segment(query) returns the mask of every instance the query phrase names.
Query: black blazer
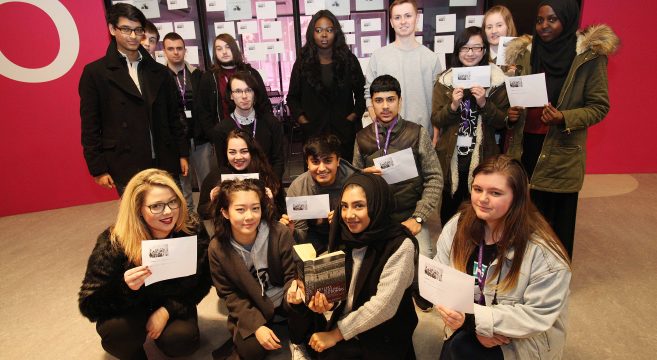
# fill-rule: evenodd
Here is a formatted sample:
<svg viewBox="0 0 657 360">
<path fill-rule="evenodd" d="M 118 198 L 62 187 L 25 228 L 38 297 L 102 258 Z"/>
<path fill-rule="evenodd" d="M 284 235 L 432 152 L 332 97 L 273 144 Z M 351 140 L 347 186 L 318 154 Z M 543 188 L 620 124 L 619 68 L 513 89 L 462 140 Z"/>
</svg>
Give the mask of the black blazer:
<svg viewBox="0 0 657 360">
<path fill-rule="evenodd" d="M 112 39 L 104 57 L 85 66 L 79 84 L 81 127 L 81 137 L 84 156 L 90 173 L 94 177 L 108 172 L 115 182 L 124 185 L 139 171 L 155 166 L 176 175 L 180 173 L 180 158 L 189 156 L 189 143 L 185 138 L 182 126 L 179 120 L 179 109 L 174 81 L 167 68 L 157 62 L 141 47 L 139 48 L 142 58 L 138 68 L 138 72 L 141 94 L 129 74 L 126 62 L 117 50 L 116 42 Z M 153 163 L 152 150 L 154 150 L 155 163 Z"/>
</svg>

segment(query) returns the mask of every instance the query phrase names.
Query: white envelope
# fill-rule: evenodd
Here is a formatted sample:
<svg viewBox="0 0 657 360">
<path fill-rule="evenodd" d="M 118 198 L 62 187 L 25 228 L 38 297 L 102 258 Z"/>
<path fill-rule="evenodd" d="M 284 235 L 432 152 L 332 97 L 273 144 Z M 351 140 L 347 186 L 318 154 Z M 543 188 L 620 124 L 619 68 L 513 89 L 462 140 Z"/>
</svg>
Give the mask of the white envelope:
<svg viewBox="0 0 657 360">
<path fill-rule="evenodd" d="M 186 46 L 186 50 L 185 59 L 189 64 L 195 65 L 199 65 L 200 61 L 199 60 L 199 50 L 198 46 Z"/>
<path fill-rule="evenodd" d="M 304 0 L 305 15 L 311 16 L 313 15 L 317 12 L 325 9 L 325 0 Z"/>
<path fill-rule="evenodd" d="M 268 42 L 263 42 L 261 43 L 264 48 L 265 55 L 266 54 L 275 54 L 284 53 L 285 51 L 284 46 L 284 42 L 282 41 L 272 41 Z M 263 77 L 264 80 L 267 77 Z"/>
<path fill-rule="evenodd" d="M 383 0 L 356 0 L 356 11 L 365 11 L 380 10 L 384 10 L 384 4 Z"/>
<path fill-rule="evenodd" d="M 166 55 L 165 57 L 164 51 L 155 51 L 155 60 L 159 63 L 166 66 L 167 62 Z"/>
<path fill-rule="evenodd" d="M 180 35 L 183 39 L 196 39 L 195 25 L 194 21 L 185 21 L 181 22 L 174 22 L 174 31 Z"/>
<path fill-rule="evenodd" d="M 347 45 L 355 45 L 356 41 L 355 36 L 355 34 L 351 33 L 347 33 L 349 34 L 345 34 L 345 41 Z"/>
<path fill-rule="evenodd" d="M 509 42 L 516 38 L 517 37 L 500 37 L 496 61 L 496 65 L 500 66 L 505 65 L 506 65 L 506 58 L 505 60 L 506 54 L 506 46 L 507 48 Z"/>
<path fill-rule="evenodd" d="M 272 40 L 279 39 L 283 38 L 282 26 L 282 22 L 278 21 L 262 21 L 261 24 L 262 29 L 261 36 L 263 40 Z"/>
<path fill-rule="evenodd" d="M 287 213 L 290 220 L 321 219 L 328 218 L 328 213 L 332 210 L 330 209 L 329 194 L 323 194 L 321 195 L 290 197 L 286 197 L 286 201 Z"/>
<path fill-rule="evenodd" d="M 197 235 L 192 236 L 158 240 L 143 240 L 141 244 L 142 264 L 148 266 L 152 274 L 146 278 L 145 285 L 148 286 L 157 282 L 174 278 L 189 276 L 196 274 L 197 260 Z"/>
<path fill-rule="evenodd" d="M 206 11 L 209 12 L 221 11 L 225 11 L 226 7 L 226 0 L 206 0 Z"/>
<path fill-rule="evenodd" d="M 363 19 L 361 20 L 361 24 L 360 26 L 361 32 L 365 32 L 380 31 L 381 29 L 381 19 L 379 18 L 370 18 L 368 19 Z"/>
<path fill-rule="evenodd" d="M 134 0 L 132 5 L 138 8 L 144 14 L 147 19 L 156 19 L 160 17 L 160 12 L 158 0 Z"/>
<path fill-rule="evenodd" d="M 454 35 L 436 35 L 434 38 L 434 52 L 439 53 L 447 54 L 448 53 L 452 53 L 454 49 Z"/>
<path fill-rule="evenodd" d="M 233 38 L 237 38 L 236 37 L 235 25 L 233 21 L 230 21 L 226 22 L 215 22 L 214 24 L 215 32 L 215 36 L 224 33 L 231 35 Z"/>
<path fill-rule="evenodd" d="M 510 106 L 531 107 L 542 107 L 548 103 L 548 98 L 544 73 L 513 77 L 507 77 L 505 80 L 506 89 L 510 104 Z"/>
<path fill-rule="evenodd" d="M 224 13 L 225 19 L 227 21 L 240 20 L 251 19 L 253 16 L 252 5 L 251 0 L 226 0 L 226 9 Z"/>
<path fill-rule="evenodd" d="M 188 9 L 189 7 L 187 1 L 188 0 L 167 0 L 167 5 L 169 10 L 184 9 Z"/>
<path fill-rule="evenodd" d="M 418 282 L 420 295 L 435 305 L 442 305 L 453 310 L 466 313 L 474 313 L 474 298 L 475 278 L 467 274 L 442 264 L 423 255 L 420 254 L 418 264 Z"/>
<path fill-rule="evenodd" d="M 254 61 L 262 61 L 266 60 L 266 56 L 265 47 L 262 43 L 251 43 L 245 45 L 245 56 L 249 62 Z"/>
<path fill-rule="evenodd" d="M 250 21 L 243 21 L 237 22 L 237 30 L 238 34 L 249 34 L 258 33 L 258 24 L 257 20 L 252 20 Z"/>
<path fill-rule="evenodd" d="M 256 1 L 256 13 L 257 19 L 273 19 L 277 18 L 276 1 Z"/>
<path fill-rule="evenodd" d="M 158 23 L 154 23 L 155 26 L 160 36 L 160 41 L 162 41 L 165 35 L 169 33 L 174 31 L 173 23 L 171 22 L 160 22 Z"/>
<path fill-rule="evenodd" d="M 348 20 L 339 20 L 343 33 L 351 33 L 355 32 L 355 21 L 352 19 Z"/>
<path fill-rule="evenodd" d="M 484 15 L 470 15 L 465 17 L 465 28 L 473 26 L 480 27 L 481 27 L 483 22 Z"/>
<path fill-rule="evenodd" d="M 325 0 L 325 8 L 330 11 L 337 16 L 349 16 L 351 11 L 351 7 L 350 0 Z"/>
<path fill-rule="evenodd" d="M 440 15 L 436 15 L 436 33 L 452 32 L 456 32 L 456 14 L 442 14 Z"/>
<path fill-rule="evenodd" d="M 476 85 L 478 85 L 485 88 L 490 86 L 491 69 L 489 65 L 482 66 L 462 67 L 452 67 L 452 81 L 454 88 L 459 88 L 468 89 Z"/>
<path fill-rule="evenodd" d="M 381 38 L 378 34 L 374 36 L 361 36 L 360 40 L 361 44 L 361 52 L 362 54 L 373 53 L 373 52 L 381 47 Z"/>
<path fill-rule="evenodd" d="M 413 153 L 410 147 L 400 151 L 373 159 L 374 165 L 378 168 L 382 170 L 382 176 L 388 184 L 393 184 L 417 177 L 419 175 Z"/>
<path fill-rule="evenodd" d="M 451 7 L 464 6 L 476 6 L 477 4 L 477 0 L 450 0 L 449 2 L 449 6 Z"/>
</svg>

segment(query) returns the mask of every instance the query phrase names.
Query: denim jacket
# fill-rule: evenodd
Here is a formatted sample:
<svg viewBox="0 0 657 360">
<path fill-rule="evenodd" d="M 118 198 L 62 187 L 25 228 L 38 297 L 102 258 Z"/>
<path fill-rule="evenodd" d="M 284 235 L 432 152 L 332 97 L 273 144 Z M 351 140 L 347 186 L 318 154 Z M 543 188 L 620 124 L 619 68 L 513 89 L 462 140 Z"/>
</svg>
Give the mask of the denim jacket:
<svg viewBox="0 0 657 360">
<path fill-rule="evenodd" d="M 498 278 L 489 279 L 499 265 L 497 259 L 492 262 L 487 272 L 487 279 L 484 291 L 486 306 L 474 304 L 474 312 L 477 335 L 491 337 L 495 334 L 503 335 L 511 339 L 510 344 L 501 346 L 505 359 L 562 359 L 566 336 L 567 310 L 571 272 L 568 266 L 555 254 L 545 246 L 543 240 L 534 235 L 528 242 L 516 287 L 505 292 L 497 291 L 497 304 L 492 304 Z M 437 244 L 437 253 L 434 259 L 443 264 L 452 265 L 451 256 L 452 243 L 455 235 L 459 216 L 457 215 L 448 222 L 443 229 Z M 515 251 L 511 249 L 505 255 L 500 276 L 504 278 L 510 269 Z M 446 327 L 447 336 L 452 332 Z"/>
</svg>

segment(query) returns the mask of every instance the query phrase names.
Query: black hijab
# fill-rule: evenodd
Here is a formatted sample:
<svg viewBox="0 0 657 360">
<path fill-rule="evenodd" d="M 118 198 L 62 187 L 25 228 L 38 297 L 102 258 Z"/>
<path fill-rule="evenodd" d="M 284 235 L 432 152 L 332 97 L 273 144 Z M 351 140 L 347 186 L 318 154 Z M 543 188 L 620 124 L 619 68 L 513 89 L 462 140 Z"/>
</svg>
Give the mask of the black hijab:
<svg viewBox="0 0 657 360">
<path fill-rule="evenodd" d="M 576 54 L 577 32 L 579 24 L 579 16 L 580 10 L 576 0 L 544 0 L 539 3 L 537 10 L 546 5 L 551 7 L 563 26 L 563 30 L 559 37 L 548 43 L 543 42 L 538 35 L 535 27 L 533 35 L 531 61 L 532 73 L 538 73 L 545 72 L 548 98 L 552 105 L 556 107 L 560 93 Z"/>
<path fill-rule="evenodd" d="M 360 248 L 399 237 L 407 238 L 412 236 L 400 223 L 392 221 L 390 216 L 395 206 L 394 199 L 388 185 L 382 177 L 371 174 L 357 172 L 351 175 L 344 184 L 340 197 L 344 194 L 346 188 L 353 184 L 360 186 L 364 191 L 367 201 L 368 215 L 370 219 L 370 224 L 364 231 L 358 234 L 352 233 L 342 219 L 340 204 L 335 210 L 329 234 L 329 251 L 335 251 L 345 245 L 347 249 Z"/>
</svg>

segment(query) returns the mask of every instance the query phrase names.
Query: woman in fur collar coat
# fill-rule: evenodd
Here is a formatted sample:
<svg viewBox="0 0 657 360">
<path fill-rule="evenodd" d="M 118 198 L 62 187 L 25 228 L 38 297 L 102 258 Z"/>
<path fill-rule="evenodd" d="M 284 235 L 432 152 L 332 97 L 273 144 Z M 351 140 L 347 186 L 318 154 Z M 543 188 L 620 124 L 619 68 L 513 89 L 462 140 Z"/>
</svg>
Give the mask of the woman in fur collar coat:
<svg viewBox="0 0 657 360">
<path fill-rule="evenodd" d="M 444 181 L 441 209 L 441 221 L 443 225 L 455 214 L 461 203 L 469 198 L 473 169 L 484 159 L 499 152 L 499 148 L 495 141 L 495 129 L 505 128 L 505 119 L 508 101 L 504 80 L 504 73 L 495 64 L 489 64 L 486 52 L 488 47 L 487 38 L 480 27 L 468 27 L 456 39 L 452 67 L 491 66 L 491 86 L 486 89 L 480 86 L 475 86 L 469 89 L 455 88 L 453 84 L 453 73 L 451 68 L 440 74 L 434 88 L 431 121 L 440 131 L 436 149 L 442 169 Z"/>
<path fill-rule="evenodd" d="M 509 108 L 509 122 L 513 134 L 509 142 L 509 155 L 521 160 L 530 178 L 532 200 L 550 223 L 572 258 L 578 193 L 582 186 L 585 170 L 587 128 L 603 120 L 609 109 L 607 74 L 607 56 L 617 49 L 620 40 L 607 25 L 591 26 L 584 30 L 578 31 L 579 8 L 575 0 L 552 0 L 539 3 L 537 21 L 533 38 L 526 36 L 513 40 L 507 47 L 507 63 L 520 65 L 524 75 L 545 72 L 549 104 L 538 108 Z"/>
</svg>

